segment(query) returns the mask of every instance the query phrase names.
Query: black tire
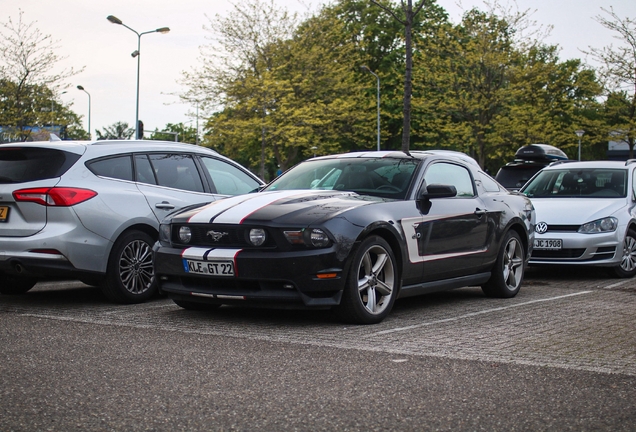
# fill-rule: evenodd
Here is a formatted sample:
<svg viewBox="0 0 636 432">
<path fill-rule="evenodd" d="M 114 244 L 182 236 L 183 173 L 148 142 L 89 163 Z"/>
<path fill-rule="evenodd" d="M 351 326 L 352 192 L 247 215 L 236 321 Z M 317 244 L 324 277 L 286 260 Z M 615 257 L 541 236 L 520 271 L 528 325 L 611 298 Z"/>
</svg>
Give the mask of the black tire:
<svg viewBox="0 0 636 432">
<path fill-rule="evenodd" d="M 636 275 L 636 231 L 629 229 L 626 235 L 623 243 L 621 263 L 617 267 L 612 268 L 614 275 L 620 278 L 631 278 Z"/>
<path fill-rule="evenodd" d="M 388 243 L 382 238 L 378 236 L 370 236 L 361 243 L 353 257 L 340 305 L 335 308 L 335 312 L 341 320 L 352 323 L 361 324 L 373 324 L 381 322 L 390 312 L 396 299 L 401 282 L 395 257 Z"/>
<path fill-rule="evenodd" d="M 37 278 L 15 276 L 13 275 L 0 274 L 0 294 L 7 295 L 19 295 L 24 294 L 34 287 L 37 282 Z"/>
<path fill-rule="evenodd" d="M 122 234 L 115 243 L 109 257 L 105 278 L 100 285 L 101 290 L 111 301 L 127 304 L 140 303 L 146 301 L 156 294 L 158 290 L 154 274 L 152 258 L 152 247 L 156 240 L 144 232 L 136 230 L 132 230 Z"/>
<path fill-rule="evenodd" d="M 204 303 L 194 302 L 174 299 L 173 298 L 173 302 L 180 307 L 187 310 L 200 311 L 209 311 L 218 309 L 222 304 Z"/>
<path fill-rule="evenodd" d="M 489 297 L 506 298 L 514 297 L 518 293 L 522 283 L 525 269 L 525 250 L 520 238 L 519 234 L 514 231 L 508 231 L 505 236 L 497 255 L 497 259 L 493 267 L 491 277 L 482 287 L 484 294 Z"/>
</svg>

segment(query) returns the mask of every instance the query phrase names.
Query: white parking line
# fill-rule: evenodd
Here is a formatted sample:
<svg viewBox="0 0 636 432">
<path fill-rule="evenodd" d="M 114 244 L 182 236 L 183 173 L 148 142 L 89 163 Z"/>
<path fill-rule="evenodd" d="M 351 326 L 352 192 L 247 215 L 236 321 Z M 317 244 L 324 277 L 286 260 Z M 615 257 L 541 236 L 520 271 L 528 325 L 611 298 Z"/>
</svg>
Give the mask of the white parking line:
<svg viewBox="0 0 636 432">
<path fill-rule="evenodd" d="M 408 326 L 395 328 L 372 333 L 368 336 L 376 336 L 414 329 L 427 326 L 464 319 L 493 312 L 496 312 L 513 308 L 527 305 L 542 302 L 557 300 L 565 298 L 590 293 L 594 291 L 583 291 L 575 293 L 560 296 L 541 299 L 515 304 L 503 307 L 488 309 L 455 317 L 421 323 L 419 324 Z"/>
<path fill-rule="evenodd" d="M 604 286 L 603 289 L 612 289 L 622 285 L 628 282 L 630 282 L 630 280 L 626 280 L 624 281 L 623 281 L 608 285 L 609 286 Z"/>
</svg>

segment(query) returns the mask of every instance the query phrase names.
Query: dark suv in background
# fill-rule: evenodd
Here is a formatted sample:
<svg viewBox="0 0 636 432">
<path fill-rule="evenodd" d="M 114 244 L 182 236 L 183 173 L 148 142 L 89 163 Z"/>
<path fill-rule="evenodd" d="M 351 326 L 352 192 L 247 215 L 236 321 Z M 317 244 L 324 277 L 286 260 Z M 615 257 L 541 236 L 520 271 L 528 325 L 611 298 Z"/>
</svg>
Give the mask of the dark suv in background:
<svg viewBox="0 0 636 432">
<path fill-rule="evenodd" d="M 567 155 L 561 150 L 553 146 L 545 144 L 532 144 L 519 148 L 516 153 L 514 160 L 501 167 L 495 177 L 498 182 L 509 190 L 514 191 L 518 190 L 531 178 L 538 172 L 551 163 L 557 161 L 568 160 Z"/>
</svg>

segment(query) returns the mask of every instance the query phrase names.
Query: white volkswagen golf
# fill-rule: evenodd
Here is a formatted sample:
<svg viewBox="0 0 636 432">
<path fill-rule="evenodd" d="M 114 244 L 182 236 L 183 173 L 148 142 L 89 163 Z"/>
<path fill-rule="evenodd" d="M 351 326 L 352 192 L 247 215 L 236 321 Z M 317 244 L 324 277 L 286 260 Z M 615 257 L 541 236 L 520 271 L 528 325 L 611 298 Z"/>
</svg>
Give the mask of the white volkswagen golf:
<svg viewBox="0 0 636 432">
<path fill-rule="evenodd" d="M 78 279 L 92 285 L 99 285 L 110 299 L 124 304 L 145 301 L 157 291 L 152 264 L 152 247 L 158 236 L 159 223 L 169 212 L 189 205 L 205 203 L 229 196 L 248 193 L 264 183 L 242 166 L 208 148 L 187 144 L 146 140 L 142 141 L 47 142 L 0 144 L 0 294 L 18 294 L 27 292 L 39 279 L 66 278 Z"/>
<path fill-rule="evenodd" d="M 626 162 L 614 161 L 556 162 L 545 168 L 531 179 L 520 191 L 531 199 L 536 211 L 535 238 L 530 264 L 556 264 L 591 265 L 611 268 L 615 276 L 627 278 L 636 275 L 636 204 L 635 177 L 636 161 L 632 160 Z"/>
</svg>

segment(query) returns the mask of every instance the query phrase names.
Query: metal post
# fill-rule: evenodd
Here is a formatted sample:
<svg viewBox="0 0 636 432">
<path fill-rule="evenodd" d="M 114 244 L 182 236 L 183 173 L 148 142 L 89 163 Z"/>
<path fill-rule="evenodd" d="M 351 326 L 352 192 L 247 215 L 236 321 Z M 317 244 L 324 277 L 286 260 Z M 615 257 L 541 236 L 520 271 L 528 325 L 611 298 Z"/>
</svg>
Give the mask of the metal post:
<svg viewBox="0 0 636 432">
<path fill-rule="evenodd" d="M 581 138 L 585 132 L 584 130 L 576 130 L 575 132 L 578 137 L 578 160 L 581 161 Z"/>
<path fill-rule="evenodd" d="M 85 90 L 83 86 L 79 85 L 77 87 L 79 90 L 83 91 L 87 94 L 89 99 L 88 112 L 88 126 L 89 140 L 92 140 L 91 125 L 91 97 L 90 93 Z"/>
<path fill-rule="evenodd" d="M 138 37 L 138 46 L 137 50 L 132 53 L 132 57 L 137 57 L 138 64 L 137 65 L 137 75 L 136 98 L 135 130 L 135 139 L 140 139 L 139 122 L 139 102 L 140 80 L 140 46 L 141 36 L 145 34 L 152 33 L 156 32 L 164 34 L 169 32 L 171 30 L 167 27 L 164 27 L 153 30 L 140 33 L 125 24 L 119 19 L 110 14 L 107 18 L 109 22 L 116 24 L 121 25 L 135 33 Z"/>
<path fill-rule="evenodd" d="M 380 79 L 378 75 L 372 71 L 371 71 L 369 67 L 364 65 L 360 68 L 370 73 L 376 77 L 377 83 L 377 93 L 376 91 L 377 97 L 377 151 L 380 151 L 381 134 L 380 121 Z"/>
</svg>

